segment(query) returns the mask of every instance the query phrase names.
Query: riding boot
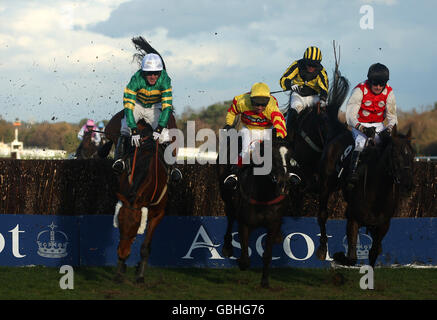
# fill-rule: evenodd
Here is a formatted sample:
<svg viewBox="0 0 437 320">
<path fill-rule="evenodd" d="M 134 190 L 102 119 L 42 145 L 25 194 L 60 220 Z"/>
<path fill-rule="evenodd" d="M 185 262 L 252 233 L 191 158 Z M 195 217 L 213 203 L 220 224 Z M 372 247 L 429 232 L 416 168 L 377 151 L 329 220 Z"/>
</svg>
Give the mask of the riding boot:
<svg viewBox="0 0 437 320">
<path fill-rule="evenodd" d="M 112 166 L 112 168 L 115 174 L 120 175 L 122 172 L 126 167 L 123 157 L 125 155 L 126 151 L 126 141 L 127 141 L 129 137 L 126 137 L 122 135 L 119 136 L 114 154 L 114 160 L 115 160 Z"/>
<path fill-rule="evenodd" d="M 356 184 L 357 183 L 359 178 L 358 175 L 357 170 L 360 154 L 362 152 L 356 150 L 352 152 L 350 164 L 349 169 L 348 182 L 348 186 L 349 188 L 353 188 Z"/>
<path fill-rule="evenodd" d="M 294 130 L 294 126 L 295 126 L 298 115 L 298 113 L 295 109 L 291 108 L 289 108 L 288 113 L 286 125 L 287 131 L 289 131 Z"/>
</svg>

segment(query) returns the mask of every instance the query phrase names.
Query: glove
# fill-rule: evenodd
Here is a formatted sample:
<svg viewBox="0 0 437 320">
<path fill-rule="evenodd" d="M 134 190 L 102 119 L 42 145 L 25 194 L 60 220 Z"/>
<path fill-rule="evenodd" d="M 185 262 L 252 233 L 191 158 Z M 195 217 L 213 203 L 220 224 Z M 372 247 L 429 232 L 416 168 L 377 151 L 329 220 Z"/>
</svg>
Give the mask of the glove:
<svg viewBox="0 0 437 320">
<path fill-rule="evenodd" d="M 139 147 L 140 145 L 140 141 L 141 137 L 139 133 L 138 133 L 136 128 L 134 128 L 133 130 L 132 128 L 131 145 L 135 147 Z"/>
<path fill-rule="evenodd" d="M 369 138 L 373 138 L 375 137 L 376 129 L 375 127 L 363 127 L 363 128 L 362 132 Z"/>
<path fill-rule="evenodd" d="M 322 108 L 326 108 L 327 104 L 328 103 L 324 100 L 320 100 L 320 107 Z"/>
<path fill-rule="evenodd" d="M 300 91 L 300 88 L 298 84 L 295 84 L 291 86 L 291 91 L 298 92 Z"/>
<path fill-rule="evenodd" d="M 385 140 L 391 137 L 391 129 L 392 128 L 388 127 L 386 128 L 380 132 L 379 133 L 379 137 L 380 135 L 381 139 Z"/>
<path fill-rule="evenodd" d="M 155 141 L 159 139 L 160 138 L 163 127 L 162 128 L 159 124 L 155 130 L 154 130 L 153 134 L 153 138 Z"/>
</svg>

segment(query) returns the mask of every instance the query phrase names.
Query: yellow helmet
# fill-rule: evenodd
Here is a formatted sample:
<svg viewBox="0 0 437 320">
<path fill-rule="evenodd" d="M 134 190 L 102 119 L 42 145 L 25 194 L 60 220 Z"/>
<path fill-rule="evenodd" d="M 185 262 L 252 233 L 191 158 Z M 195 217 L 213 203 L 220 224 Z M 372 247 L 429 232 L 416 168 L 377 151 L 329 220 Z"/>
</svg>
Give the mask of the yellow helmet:
<svg viewBox="0 0 437 320">
<path fill-rule="evenodd" d="M 267 105 L 270 99 L 270 89 L 267 84 L 260 82 L 254 84 L 251 89 L 250 96 L 253 106 L 254 104 L 261 105 Z"/>
<path fill-rule="evenodd" d="M 322 59 L 322 55 L 321 50 L 317 47 L 313 46 L 306 48 L 303 58 L 305 59 L 309 62 L 311 62 L 320 63 Z"/>
</svg>

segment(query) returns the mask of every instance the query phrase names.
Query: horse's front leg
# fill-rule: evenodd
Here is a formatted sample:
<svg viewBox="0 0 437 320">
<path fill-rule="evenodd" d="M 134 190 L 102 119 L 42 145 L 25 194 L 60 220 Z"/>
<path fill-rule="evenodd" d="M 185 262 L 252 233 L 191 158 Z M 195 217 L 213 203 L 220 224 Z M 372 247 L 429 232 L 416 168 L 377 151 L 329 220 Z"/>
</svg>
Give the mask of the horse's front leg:
<svg viewBox="0 0 437 320">
<path fill-rule="evenodd" d="M 347 237 L 348 247 L 347 256 L 345 256 L 344 252 L 336 252 L 333 256 L 334 260 L 338 263 L 348 266 L 352 266 L 356 264 L 357 260 L 356 252 L 356 248 L 357 238 L 359 226 L 357 222 L 351 218 L 348 218 L 347 223 Z"/>
<path fill-rule="evenodd" d="M 280 224 L 276 224 L 276 225 L 270 228 L 269 229 L 267 233 L 265 245 L 265 249 L 263 255 L 263 269 L 262 273 L 261 286 L 264 288 L 268 288 L 270 287 L 269 282 L 269 274 L 272 257 L 273 245 L 275 237 L 281 232 L 280 228 Z"/>
<path fill-rule="evenodd" d="M 118 258 L 117 268 L 116 273 L 114 277 L 114 281 L 119 282 L 119 283 L 123 281 L 124 277 L 125 272 L 126 274 L 127 266 L 125 262 L 125 259 Z"/>
<path fill-rule="evenodd" d="M 223 256 L 228 258 L 232 256 L 233 255 L 232 238 L 232 233 L 233 225 L 235 220 L 234 213 L 231 207 L 227 205 L 226 204 L 225 208 L 227 219 L 227 225 L 226 232 L 224 238 L 224 242 L 222 250 Z"/>
<path fill-rule="evenodd" d="M 328 241 L 326 230 L 326 224 L 328 216 L 327 207 L 329 196 L 329 192 L 322 188 L 322 191 L 319 198 L 319 212 L 317 221 L 320 229 L 320 235 L 319 246 L 317 249 L 316 254 L 319 260 L 325 260 L 327 253 L 327 239 Z"/>
<path fill-rule="evenodd" d="M 390 225 L 390 221 L 387 221 L 387 222 L 375 228 L 371 233 L 373 242 L 369 254 L 369 263 L 372 268 L 374 268 L 378 255 L 382 253 L 382 241 L 388 230 Z"/>
<path fill-rule="evenodd" d="M 136 279 L 137 283 L 144 283 L 144 274 L 151 251 L 151 246 L 153 234 L 157 225 L 158 225 L 164 215 L 164 209 L 156 208 L 155 207 L 149 211 L 149 217 L 151 217 L 148 222 L 146 229 L 146 235 L 141 247 L 140 252 L 141 259 L 137 266 L 136 271 Z"/>
</svg>

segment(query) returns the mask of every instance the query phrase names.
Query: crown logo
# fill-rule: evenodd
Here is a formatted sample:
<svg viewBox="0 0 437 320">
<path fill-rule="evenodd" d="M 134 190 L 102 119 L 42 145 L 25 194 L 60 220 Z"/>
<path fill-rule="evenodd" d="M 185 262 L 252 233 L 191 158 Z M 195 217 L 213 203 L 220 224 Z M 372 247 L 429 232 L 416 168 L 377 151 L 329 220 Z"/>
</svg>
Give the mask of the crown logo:
<svg viewBox="0 0 437 320">
<path fill-rule="evenodd" d="M 369 251 L 372 245 L 373 240 L 372 239 L 369 235 L 361 233 L 360 232 L 357 236 L 357 237 L 356 249 L 357 259 L 361 260 L 368 259 Z M 347 236 L 346 235 L 343 239 L 343 245 L 345 249 L 346 253 L 348 250 Z"/>
<path fill-rule="evenodd" d="M 67 248 L 68 242 L 69 244 L 67 235 L 63 232 L 53 230 L 57 227 L 53 222 L 48 226 L 51 230 L 45 230 L 39 233 L 38 234 L 37 239 L 38 249 L 37 254 L 43 257 L 50 258 L 62 258 L 68 255 Z"/>
</svg>

